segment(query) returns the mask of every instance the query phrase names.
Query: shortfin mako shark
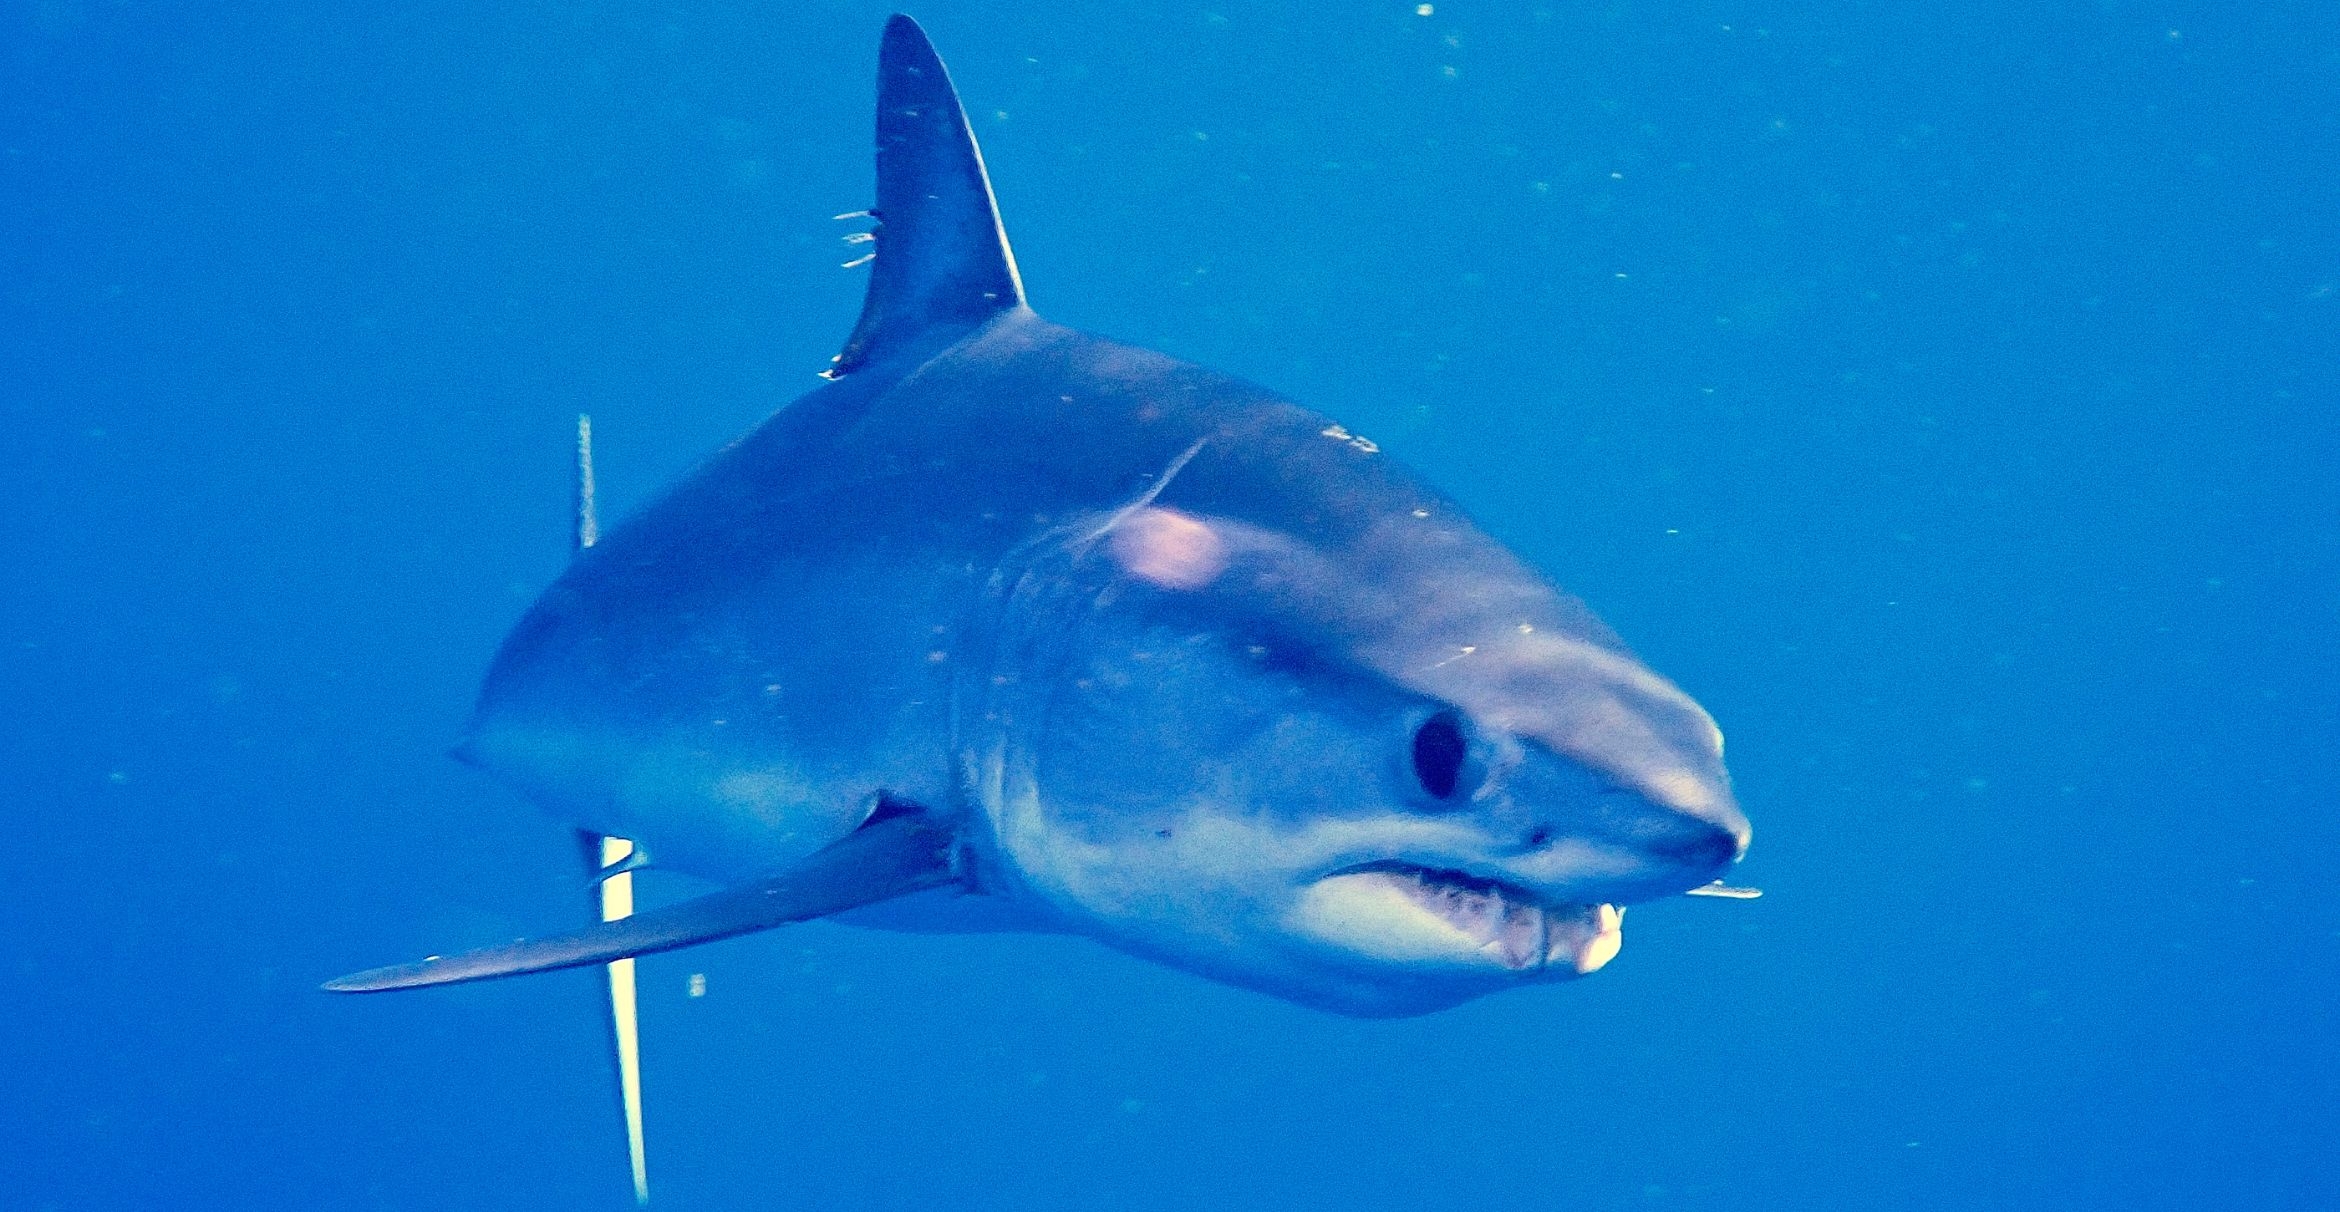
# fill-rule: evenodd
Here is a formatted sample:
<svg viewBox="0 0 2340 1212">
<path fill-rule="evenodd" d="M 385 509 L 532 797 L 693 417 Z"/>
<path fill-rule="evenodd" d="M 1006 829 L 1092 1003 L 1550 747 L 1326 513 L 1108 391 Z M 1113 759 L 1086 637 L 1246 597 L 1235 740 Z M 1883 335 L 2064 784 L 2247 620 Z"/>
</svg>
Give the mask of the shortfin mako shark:
<svg viewBox="0 0 2340 1212">
<path fill-rule="evenodd" d="M 1684 894 L 1751 895 L 1717 882 L 1750 841 L 1709 715 L 1443 495 L 1345 427 L 1232 376 L 1048 323 L 1028 307 L 976 142 L 943 66 L 917 24 L 898 15 L 884 29 L 878 82 L 874 262 L 862 315 L 821 386 L 770 416 L 632 519 L 598 534 L 582 443 L 576 558 L 503 642 L 458 752 L 580 830 L 605 920 L 568 933 L 348 975 L 325 988 L 364 993 L 602 964 L 824 916 L 893 929 L 1065 931 L 1208 977 L 1342 1014 L 1424 1014 L 1498 990 L 1589 975 L 1617 955 L 1625 905 Z M 611 967 L 610 991 L 638 1196 L 645 1197 L 631 968 Z M 634 915 L 626 876 L 645 856 L 724 890 Z"/>
</svg>

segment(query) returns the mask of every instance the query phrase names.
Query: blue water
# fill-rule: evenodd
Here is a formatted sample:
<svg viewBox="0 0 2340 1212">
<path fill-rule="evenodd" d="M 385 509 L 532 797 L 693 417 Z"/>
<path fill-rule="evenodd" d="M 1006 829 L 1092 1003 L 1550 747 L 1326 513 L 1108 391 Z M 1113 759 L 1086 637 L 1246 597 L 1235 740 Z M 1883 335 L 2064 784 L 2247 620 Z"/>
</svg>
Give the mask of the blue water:
<svg viewBox="0 0 2340 1212">
<path fill-rule="evenodd" d="M 1248 375 L 1335 415 L 1450 488 L 1718 715 L 1758 838 L 1743 873 L 1767 898 L 1637 908 L 1623 958 L 1596 977 L 1400 1023 L 1339 1020 L 1053 938 L 908 938 L 816 925 L 645 961 L 652 1183 L 666 1208 L 1283 1209 L 2327 1208 L 2340 1205 L 2340 811 L 2340 10 L 2324 3 L 1491 4 L 1230 2 L 1143 15 L 1102 3 L 921 11 L 968 98 L 1036 306 L 1052 317 Z M 11 1208 L 612 1208 L 630 1203 L 584 974 L 354 1001 L 312 991 L 346 969 L 565 925 L 581 911 L 566 830 L 444 755 L 495 641 L 562 564 L 571 415 L 595 414 L 606 497 L 619 512 L 810 384 L 853 320 L 862 280 L 831 216 L 867 204 L 871 63 L 884 9 L 869 4 L 212 6 L 25 0 L 0 9 L 0 659 L 0 1206 Z"/>
</svg>

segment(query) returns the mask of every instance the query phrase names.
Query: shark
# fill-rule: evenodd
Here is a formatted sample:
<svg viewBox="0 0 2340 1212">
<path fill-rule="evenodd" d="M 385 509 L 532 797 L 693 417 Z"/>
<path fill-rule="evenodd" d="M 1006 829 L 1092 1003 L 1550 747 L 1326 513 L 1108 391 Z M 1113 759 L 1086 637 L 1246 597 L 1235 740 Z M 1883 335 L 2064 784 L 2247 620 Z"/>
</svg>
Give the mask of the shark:
<svg viewBox="0 0 2340 1212">
<path fill-rule="evenodd" d="M 501 644 L 456 753 L 578 830 L 602 910 L 586 927 L 336 978 L 327 990 L 368 993 L 605 965 L 638 1196 L 646 1201 L 631 958 L 821 917 L 891 930 L 1068 932 L 1191 973 L 1342 1015 L 1425 1014 L 1503 990 L 1586 977 L 1618 955 L 1627 906 L 1680 895 L 1753 896 L 1721 881 L 1751 840 L 1710 714 L 1639 659 L 1592 611 L 1489 535 L 1453 500 L 1342 424 L 1228 374 L 1051 323 L 1031 310 L 968 119 L 942 62 L 916 22 L 893 16 L 879 48 L 871 274 L 861 315 L 818 387 L 775 413 L 606 534 L 593 513 L 590 442 L 581 444 L 576 556 Z M 720 885 L 695 899 L 633 913 L 630 873 L 654 863 Z"/>
</svg>

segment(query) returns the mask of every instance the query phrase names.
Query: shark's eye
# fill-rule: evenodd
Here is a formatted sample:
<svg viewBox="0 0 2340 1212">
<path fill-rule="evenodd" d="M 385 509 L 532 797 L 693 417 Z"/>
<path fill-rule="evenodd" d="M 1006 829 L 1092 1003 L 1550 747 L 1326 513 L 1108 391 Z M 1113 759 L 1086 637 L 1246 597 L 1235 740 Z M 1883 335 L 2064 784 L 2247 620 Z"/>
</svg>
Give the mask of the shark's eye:
<svg viewBox="0 0 2340 1212">
<path fill-rule="evenodd" d="M 1414 773 L 1424 791 L 1434 799 L 1451 800 L 1461 789 L 1461 779 L 1469 751 L 1468 740 L 1460 721 L 1452 711 L 1441 711 L 1431 716 L 1416 728 L 1412 741 L 1412 762 Z"/>
</svg>

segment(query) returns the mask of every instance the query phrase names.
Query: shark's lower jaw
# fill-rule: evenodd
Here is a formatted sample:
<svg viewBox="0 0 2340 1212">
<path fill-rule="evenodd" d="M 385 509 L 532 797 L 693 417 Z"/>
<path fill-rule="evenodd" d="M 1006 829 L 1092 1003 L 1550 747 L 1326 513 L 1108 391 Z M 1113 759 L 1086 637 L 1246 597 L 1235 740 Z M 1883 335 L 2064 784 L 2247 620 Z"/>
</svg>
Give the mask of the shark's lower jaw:
<svg viewBox="0 0 2340 1212">
<path fill-rule="evenodd" d="M 1612 905 L 1550 905 L 1516 887 L 1450 870 L 1386 863 L 1340 872 L 1311 883 L 1300 894 L 1293 924 L 1316 939 L 1384 962 L 1442 967 L 1495 968 L 1522 975 L 1581 976 L 1598 970 L 1615 957 L 1622 945 L 1622 910 Z"/>
</svg>

